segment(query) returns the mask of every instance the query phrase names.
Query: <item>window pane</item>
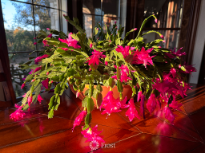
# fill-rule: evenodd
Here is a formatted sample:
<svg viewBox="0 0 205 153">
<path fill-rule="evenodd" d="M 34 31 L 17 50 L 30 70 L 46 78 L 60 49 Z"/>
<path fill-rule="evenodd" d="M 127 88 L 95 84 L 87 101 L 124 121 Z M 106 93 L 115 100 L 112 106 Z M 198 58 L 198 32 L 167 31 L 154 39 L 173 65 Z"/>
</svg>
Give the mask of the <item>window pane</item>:
<svg viewBox="0 0 205 153">
<path fill-rule="evenodd" d="M 92 26 L 92 20 L 93 22 L 92 17 L 93 16 L 95 15 L 90 15 L 84 14 L 83 17 L 83 24 L 84 22 L 83 26 L 85 26 L 83 28 L 85 29 L 87 37 L 89 38 L 92 37 L 93 32 L 91 31 L 93 31 Z"/>
<path fill-rule="evenodd" d="M 2 4 L 3 12 L 4 24 L 6 36 L 8 51 L 11 52 L 26 51 L 30 51 L 35 49 L 35 47 L 33 44 L 35 40 L 33 39 L 34 37 L 33 18 L 32 13 L 31 13 L 33 9 L 32 9 L 31 5 L 22 3 L 13 2 L 7 1 L 3 1 Z"/>
<path fill-rule="evenodd" d="M 60 24 L 58 22 L 57 27 L 57 28 L 56 27 L 54 22 L 51 28 L 51 14 L 53 14 L 53 10 L 52 12 L 51 9 L 48 9 L 44 7 L 35 6 L 34 9 L 34 15 L 35 19 L 36 31 L 42 30 L 46 30 L 46 28 L 49 28 L 54 29 L 59 29 L 58 25 Z M 55 13 L 55 10 L 54 11 Z"/>
<path fill-rule="evenodd" d="M 39 30 L 43 30 L 49 32 L 46 30 L 47 28 L 54 29 L 60 31 L 59 22 L 59 11 L 54 9 L 44 8 L 46 7 L 35 6 L 34 9 L 35 23 L 36 27 L 35 25 L 35 30 L 37 31 L 37 35 Z M 42 42 L 37 44 L 37 49 L 41 50 L 43 46 Z"/>
<path fill-rule="evenodd" d="M 91 37 L 93 33 L 93 29 L 97 24 L 98 22 L 103 28 L 105 32 L 105 28 L 104 24 L 107 24 L 108 27 L 112 27 L 116 20 L 117 24 L 117 26 L 122 25 L 124 28 L 126 25 L 126 10 L 127 0 L 102 0 L 102 5 L 103 11 L 101 11 L 101 2 L 100 0 L 96 1 L 92 0 L 84 0 L 83 3 L 83 18 L 84 28 L 86 31 L 88 37 Z M 124 32 L 122 36 L 123 38 L 124 36 Z"/>
<path fill-rule="evenodd" d="M 32 5 L 23 3 L 16 2 L 12 2 L 7 0 L 3 0 L 2 3 L 2 7 L 6 37 L 7 45 L 9 54 L 11 74 L 12 76 L 12 82 L 16 96 L 17 97 L 22 96 L 25 92 L 27 88 L 27 85 L 25 89 L 21 90 L 21 85 L 23 82 L 22 78 L 23 78 L 28 75 L 28 70 L 20 70 L 18 66 L 19 66 L 19 64 L 24 62 L 28 60 L 28 57 L 32 56 L 36 57 L 36 54 L 30 55 L 28 54 L 30 53 L 22 53 L 20 52 L 32 51 L 35 49 L 35 45 L 33 45 L 34 41 L 35 41 L 34 36 L 34 27 L 33 16 L 32 11 L 33 13 Z"/>
<path fill-rule="evenodd" d="M 32 3 L 32 0 L 19 0 L 17 1 L 25 2 Z M 9 1 L 7 0 L 6 0 L 4 1 Z"/>
<path fill-rule="evenodd" d="M 30 86 L 29 83 L 26 83 L 25 87 L 22 89 L 21 90 L 21 86 L 24 82 L 24 79 L 22 78 L 24 78 L 28 75 L 29 71 L 30 70 L 23 70 L 19 68 L 19 64 L 23 64 L 26 61 L 28 61 L 29 57 L 36 57 L 36 53 L 34 53 L 30 55 L 30 53 L 12 53 L 14 54 L 9 54 L 10 66 L 11 73 L 12 79 L 11 77 L 13 86 L 16 96 L 16 97 L 20 97 L 28 90 Z"/>
<path fill-rule="evenodd" d="M 118 20 L 120 20 L 116 17 L 105 15 L 103 18 L 103 28 L 105 32 L 106 30 L 106 29 L 104 25 L 106 24 L 108 28 L 112 29 L 114 24 L 115 24 L 116 21 L 116 23 L 118 28 L 119 28 L 119 24 Z"/>
<path fill-rule="evenodd" d="M 44 5 L 43 6 L 49 6 L 49 7 L 58 8 L 57 4 L 58 5 L 58 0 L 33 0 L 34 4 Z M 57 7 L 56 7 L 57 6 Z"/>
<path fill-rule="evenodd" d="M 101 15 L 101 0 L 83 0 L 83 6 L 82 10 L 83 8 L 83 13 L 88 14 L 94 14 Z"/>
<path fill-rule="evenodd" d="M 145 0 L 144 13 L 144 18 L 145 18 L 153 14 L 155 14 L 158 19 L 158 21 L 159 22 L 155 23 L 154 18 L 148 19 L 150 20 L 146 23 L 145 28 L 180 28 L 181 24 L 182 13 L 183 7 L 182 9 L 183 0 L 169 0 L 171 1 L 163 0 L 157 0 L 153 1 L 149 0 Z"/>
<path fill-rule="evenodd" d="M 161 46 L 163 48 L 167 48 L 172 49 L 172 50 L 176 48 L 177 49 L 181 47 L 179 46 L 178 45 L 180 30 L 161 30 L 159 31 L 164 37 L 165 42 L 162 42 L 158 45 Z M 161 39 L 159 35 L 154 33 L 151 33 L 143 36 L 144 38 L 145 43 L 151 42 L 152 41 L 156 39 Z M 148 31 L 144 31 L 143 33 L 144 33 Z"/>
<path fill-rule="evenodd" d="M 122 35 L 122 38 L 124 38 L 125 34 L 126 20 L 127 12 L 126 14 L 127 10 L 127 0 L 120 0 L 120 21 L 119 22 L 122 27 L 124 27 L 124 31 Z"/>
<path fill-rule="evenodd" d="M 63 16 L 64 14 L 67 15 L 67 0 L 61 0 L 62 4 L 60 5 L 62 5 L 61 10 L 62 8 L 61 15 L 61 19 L 62 17 L 61 24 L 61 31 L 63 31 L 66 35 L 68 31 L 68 27 L 67 23 L 68 23 L 64 17 Z"/>
<path fill-rule="evenodd" d="M 104 15 L 112 16 L 116 17 L 120 16 L 120 12 L 118 11 L 120 11 L 119 6 L 119 0 L 103 0 L 102 7 L 102 9 L 104 13 Z"/>
</svg>

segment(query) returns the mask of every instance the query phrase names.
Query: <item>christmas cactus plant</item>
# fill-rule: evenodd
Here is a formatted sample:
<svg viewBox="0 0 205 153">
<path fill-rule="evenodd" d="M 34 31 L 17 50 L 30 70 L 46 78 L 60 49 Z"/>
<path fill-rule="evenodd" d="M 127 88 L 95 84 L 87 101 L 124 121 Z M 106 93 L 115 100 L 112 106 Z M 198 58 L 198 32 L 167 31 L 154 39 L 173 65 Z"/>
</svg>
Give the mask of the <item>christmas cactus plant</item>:
<svg viewBox="0 0 205 153">
<path fill-rule="evenodd" d="M 118 28 L 115 22 L 112 28 L 107 28 L 105 33 L 99 24 L 94 30 L 94 36 L 87 39 L 85 31 L 78 24 L 78 19 L 73 21 L 66 15 L 65 19 L 74 26 L 79 31 L 75 34 L 69 33 L 69 35 L 48 28 L 46 32 L 41 30 L 37 37 L 38 43 L 43 42 L 45 50 L 41 52 L 39 57 L 30 60 L 21 66 L 24 69 L 31 69 L 30 74 L 25 78 L 25 82 L 22 86 L 22 89 L 28 81 L 31 86 L 30 90 L 23 96 L 21 106 L 16 106 L 17 110 L 10 115 L 11 119 L 18 120 L 25 116 L 24 110 L 28 109 L 32 103 L 41 102 L 40 92 L 43 86 L 47 92 L 54 86 L 54 95 L 50 98 L 48 118 L 54 117 L 54 111 L 57 111 L 60 104 L 60 97 L 68 87 L 68 81 L 76 92 L 76 96 L 85 89 L 86 84 L 90 88 L 86 90 L 85 97 L 82 101 L 82 106 L 84 109 L 75 120 L 73 125 L 73 129 L 84 121 L 84 125 L 82 128 L 82 133 L 89 141 L 96 142 L 101 145 L 104 141 L 97 130 L 97 125 L 91 129 L 91 116 L 93 109 L 98 109 L 104 114 L 110 115 L 123 109 L 127 109 L 125 114 L 131 121 L 136 118 L 141 118 L 135 107 L 134 101 L 140 103 L 141 116 L 144 116 L 144 109 L 147 108 L 149 112 L 163 117 L 173 124 L 175 117 L 171 109 L 180 109 L 181 104 L 177 102 L 177 96 L 181 96 L 182 98 L 186 95 L 186 91 L 190 88 L 189 84 L 185 82 L 187 73 L 195 72 L 195 68 L 182 63 L 181 57 L 186 54 L 180 51 L 182 50 L 174 51 L 160 47 L 159 43 L 164 41 L 163 35 L 156 31 L 142 32 L 143 27 L 148 19 L 154 17 L 157 22 L 156 16 L 152 15 L 144 20 L 136 38 L 129 40 L 126 38 L 130 34 L 138 29 L 135 28 L 128 32 L 122 40 L 123 27 Z M 160 38 L 148 43 L 144 43 L 143 35 L 154 33 L 158 34 Z M 132 96 L 128 100 L 125 94 L 123 97 L 123 89 L 124 85 L 129 85 L 132 90 Z M 102 86 L 107 86 L 111 89 L 104 98 L 102 98 Z M 120 95 L 118 99 L 114 98 L 112 88 L 116 85 Z M 94 103 L 93 98 L 96 99 L 96 108 Z"/>
</svg>

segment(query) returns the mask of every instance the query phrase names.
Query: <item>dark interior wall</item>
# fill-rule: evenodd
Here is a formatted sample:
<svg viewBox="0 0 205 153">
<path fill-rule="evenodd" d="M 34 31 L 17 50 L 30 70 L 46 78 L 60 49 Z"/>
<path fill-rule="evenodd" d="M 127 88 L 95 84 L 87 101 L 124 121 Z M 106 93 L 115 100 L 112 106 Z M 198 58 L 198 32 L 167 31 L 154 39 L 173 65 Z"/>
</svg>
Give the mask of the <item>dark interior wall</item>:
<svg viewBox="0 0 205 153">
<path fill-rule="evenodd" d="M 185 55 L 183 60 L 189 65 L 192 63 L 192 59 L 194 47 L 195 40 L 196 36 L 196 32 L 198 23 L 198 19 L 199 17 L 201 0 L 184 0 L 184 5 L 182 22 L 181 26 L 180 37 L 178 46 L 183 47 L 183 51 L 187 52 L 186 53 L 186 57 Z"/>
<path fill-rule="evenodd" d="M 70 8 L 71 6 L 73 7 L 69 9 L 72 9 L 72 13 L 67 15 L 71 16 L 72 14 L 72 17 L 77 18 L 79 21 L 80 26 L 83 27 L 83 19 L 82 10 L 83 4 L 83 0 L 71 0 L 72 2 L 73 3 L 69 5 L 71 5 Z M 74 26 L 72 30 L 74 30 L 69 32 L 73 32 L 76 33 L 77 31 L 75 28 Z"/>
<path fill-rule="evenodd" d="M 126 17 L 127 19 L 125 32 L 129 32 L 130 30 L 134 28 L 138 28 L 138 30 L 134 32 L 128 36 L 128 39 L 132 39 L 136 37 L 139 29 L 141 25 L 143 21 L 144 15 L 144 4 L 145 0 L 127 0 L 127 17 Z"/>
<path fill-rule="evenodd" d="M 200 68 L 200 71 L 198 80 L 198 84 L 205 84 L 205 43 L 204 46 L 202 60 Z"/>
</svg>

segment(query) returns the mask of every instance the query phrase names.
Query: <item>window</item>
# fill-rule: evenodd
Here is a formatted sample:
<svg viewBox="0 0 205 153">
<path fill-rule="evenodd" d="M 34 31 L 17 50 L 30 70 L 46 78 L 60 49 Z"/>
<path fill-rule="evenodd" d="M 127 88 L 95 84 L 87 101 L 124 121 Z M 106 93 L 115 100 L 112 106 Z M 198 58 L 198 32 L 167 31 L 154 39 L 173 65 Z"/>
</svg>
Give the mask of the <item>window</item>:
<svg viewBox="0 0 205 153">
<path fill-rule="evenodd" d="M 38 52 L 42 49 L 43 45 L 40 43 L 34 44 L 36 41 L 35 37 L 37 36 L 39 30 L 46 30 L 46 28 L 49 28 L 64 31 L 62 32 L 67 33 L 67 21 L 63 18 L 63 14 L 67 14 L 67 0 L 11 0 L 13 1 L 7 0 L 1 0 L 2 6 L 4 22 L 7 44 L 10 62 L 10 66 L 13 86 L 17 97 L 21 97 L 30 85 L 26 85 L 24 89 L 21 89 L 21 85 L 24 81 L 22 80 L 30 73 L 26 70 L 22 70 L 19 68 L 19 64 L 23 63 L 29 59 L 27 58 L 32 58 L 38 56 Z"/>
<path fill-rule="evenodd" d="M 83 6 L 82 10 L 83 14 L 83 23 L 84 23 L 83 27 L 85 30 L 88 37 L 92 37 L 93 36 L 94 28 L 97 24 L 98 22 L 103 28 L 105 32 L 105 23 L 108 27 L 112 27 L 116 21 L 118 28 L 120 24 L 121 25 L 124 27 L 125 27 L 126 17 L 126 0 L 83 0 Z"/>
<path fill-rule="evenodd" d="M 178 45 L 180 30 L 182 17 L 183 5 L 183 1 L 185 0 L 155 0 L 157 1 L 149 0 L 145 0 L 144 11 L 144 18 L 145 18 L 152 14 L 155 14 L 158 20 L 156 24 L 154 20 L 154 19 L 148 21 L 143 30 L 145 32 L 149 30 L 155 30 L 159 32 L 164 36 L 165 42 L 160 43 L 161 47 L 165 47 L 174 50 L 175 48 L 178 49 Z M 152 34 L 147 35 L 144 37 L 147 43 L 148 42 L 152 41 L 155 39 L 160 38 L 160 36 L 154 33 L 150 33 Z"/>
</svg>

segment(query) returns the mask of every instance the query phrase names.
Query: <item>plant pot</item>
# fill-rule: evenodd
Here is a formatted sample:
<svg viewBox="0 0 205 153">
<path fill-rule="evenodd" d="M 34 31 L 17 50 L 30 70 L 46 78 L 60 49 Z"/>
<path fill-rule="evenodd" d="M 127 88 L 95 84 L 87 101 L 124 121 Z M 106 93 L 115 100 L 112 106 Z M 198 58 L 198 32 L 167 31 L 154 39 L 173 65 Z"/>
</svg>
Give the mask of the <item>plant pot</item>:
<svg viewBox="0 0 205 153">
<path fill-rule="evenodd" d="M 128 101 L 131 97 L 132 93 L 132 88 L 128 85 L 123 85 L 123 90 L 122 95 L 123 93 L 123 99 L 127 96 Z M 104 86 L 102 86 L 102 97 L 104 98 L 110 90 L 110 87 Z M 83 100 L 85 98 L 85 94 L 84 96 L 86 90 L 89 89 L 89 85 L 86 85 L 83 91 L 83 92 L 80 93 L 78 98 L 81 100 Z M 112 88 L 114 98 L 116 99 L 119 98 L 120 94 L 118 91 L 117 86 L 113 87 L 115 88 Z M 77 91 L 74 90 L 72 85 L 69 84 L 71 90 L 76 96 Z M 92 98 L 95 104 L 96 106 L 96 102 L 95 98 Z M 98 85 L 94 85 L 94 88 L 98 87 L 96 86 Z"/>
</svg>

